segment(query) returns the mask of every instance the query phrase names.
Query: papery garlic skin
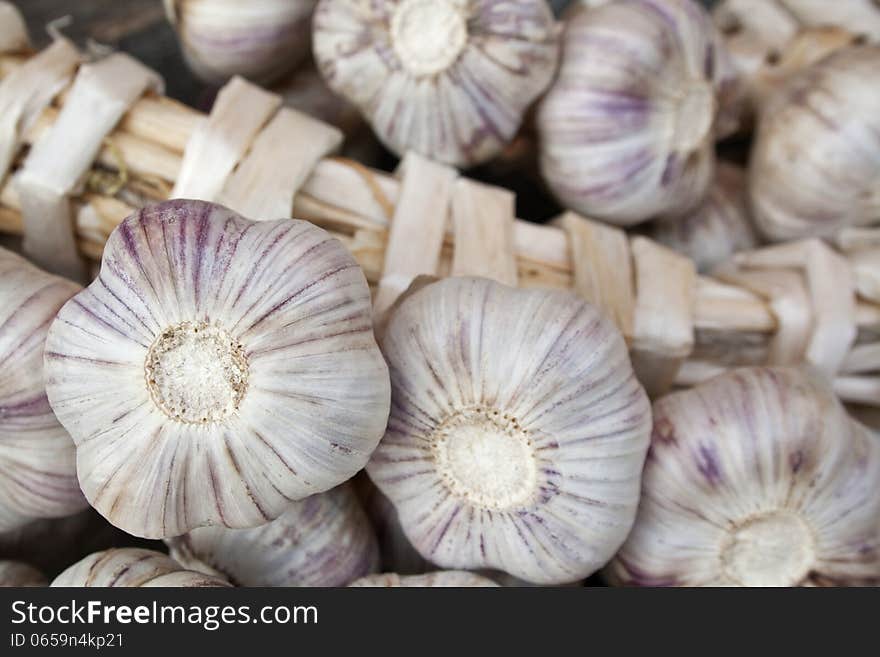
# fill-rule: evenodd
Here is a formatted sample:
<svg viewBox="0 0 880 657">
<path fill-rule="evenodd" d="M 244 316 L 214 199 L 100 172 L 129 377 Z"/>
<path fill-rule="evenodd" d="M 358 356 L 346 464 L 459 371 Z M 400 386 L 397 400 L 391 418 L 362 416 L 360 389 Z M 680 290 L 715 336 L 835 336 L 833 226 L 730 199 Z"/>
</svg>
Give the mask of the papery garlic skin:
<svg viewBox="0 0 880 657">
<path fill-rule="evenodd" d="M 48 581 L 44 575 L 34 567 L 22 562 L 6 560 L 0 560 L 0 587 L 42 587 L 48 585 Z"/>
<path fill-rule="evenodd" d="M 75 472 L 75 451 L 72 439 L 56 418 L 47 399 L 43 373 L 43 351 L 49 325 L 63 305 L 81 289 L 78 284 L 42 271 L 11 251 L 0 248 L 0 361 L 4 365 L 0 371 L 0 532 L 14 531 L 36 519 L 62 517 L 84 509 L 87 504 L 80 491 Z"/>
<path fill-rule="evenodd" d="M 527 108 L 549 86 L 556 69 L 559 53 L 557 24 L 545 0 L 320 0 L 314 17 L 313 46 L 316 63 L 330 87 L 359 107 L 381 141 L 399 156 L 411 150 L 440 162 L 463 167 L 482 163 L 497 155 L 516 134 Z"/>
<path fill-rule="evenodd" d="M 66 569 L 51 583 L 51 587 L 92 587 L 96 588 L 117 587 L 174 587 L 178 588 L 211 587 L 229 587 L 229 583 L 220 578 L 186 570 L 169 557 L 159 552 L 136 548 L 118 548 L 92 554 Z"/>
<path fill-rule="evenodd" d="M 617 330 L 590 305 L 568 292 L 515 289 L 485 279 L 449 278 L 423 287 L 406 298 L 392 314 L 381 342 L 392 376 L 392 412 L 385 436 L 366 469 L 372 480 L 394 504 L 406 535 L 422 556 L 443 568 L 493 568 L 535 583 L 561 583 L 581 580 L 608 561 L 629 532 L 638 499 L 639 480 L 650 431 L 650 407 L 646 394 L 634 376 L 625 343 Z"/>
<path fill-rule="evenodd" d="M 49 331 L 44 362 L 51 405 L 77 444 L 77 469 L 81 487 L 92 505 L 113 524 L 133 534 L 153 538 L 176 536 L 201 526 L 254 527 L 279 517 L 292 502 L 336 486 L 362 469 L 382 435 L 388 415 L 390 395 L 387 368 L 373 336 L 369 287 L 359 266 L 338 240 L 309 223 L 293 220 L 252 222 L 218 205 L 194 201 L 170 201 L 148 207 L 123 221 L 106 242 L 99 279 L 64 306 Z"/>
<path fill-rule="evenodd" d="M 680 215 L 693 210 L 702 199 L 712 179 L 715 134 L 732 130 L 725 109 L 734 99 L 737 91 L 733 69 L 721 38 L 704 9 L 690 0 L 620 0 L 592 9 L 574 12 L 564 28 L 562 61 L 557 79 L 540 105 L 537 120 L 541 140 L 540 162 L 544 180 L 563 205 L 585 215 L 620 225 L 634 225 L 659 215 Z"/>
<path fill-rule="evenodd" d="M 219 574 L 239 586 L 257 587 L 276 586 L 309 587 L 329 587 L 344 586 L 356 579 L 377 571 L 379 564 L 379 549 L 373 529 L 350 484 L 343 485 L 294 503 L 285 513 L 265 525 L 249 529 L 229 529 L 218 527 L 199 528 L 183 536 L 166 540 L 172 557 L 186 568 L 209 574 Z"/>
<path fill-rule="evenodd" d="M 259 82 L 269 82 L 292 70 L 303 61 L 309 50 L 310 24 L 316 0 L 179 0 L 164 0 L 167 17 L 177 31 L 184 56 L 191 70 L 204 81 L 218 86 L 236 74 Z"/>
<path fill-rule="evenodd" d="M 751 204 L 757 226 L 771 240 L 782 240 L 831 235 L 843 227 L 867 225 L 880 221 L 880 93 L 880 46 L 860 46 L 842 49 L 789 79 L 781 90 L 769 98 L 761 112 L 749 166 Z"/>
<path fill-rule="evenodd" d="M 625 585 L 666 586 L 774 586 L 879 584 L 880 576 L 880 442 L 862 426 L 850 418 L 825 381 L 807 370 L 778 368 L 737 369 L 687 391 L 671 394 L 654 403 L 654 431 L 643 478 L 642 497 L 633 531 L 608 570 L 611 580 Z"/>
<path fill-rule="evenodd" d="M 862 35 L 875 42 L 880 41 L 880 5 L 874 0 L 774 0 L 793 15 L 801 24 L 812 27 L 827 26 L 833 26 L 843 28 L 853 33 Z"/>
<path fill-rule="evenodd" d="M 390 573 L 367 576 L 352 583 L 349 587 L 414 587 L 418 588 L 441 587 L 461 588 L 466 587 L 498 587 L 498 583 L 477 574 L 464 571 L 439 571 L 420 575 L 401 576 L 395 573 Z"/>
<path fill-rule="evenodd" d="M 700 272 L 708 272 L 737 252 L 753 248 L 758 245 L 758 238 L 750 215 L 746 174 L 742 169 L 729 163 L 719 163 L 716 168 L 715 179 L 705 200 L 692 212 L 678 219 L 657 222 L 652 232 L 652 237 L 661 243 L 691 258 Z"/>
</svg>

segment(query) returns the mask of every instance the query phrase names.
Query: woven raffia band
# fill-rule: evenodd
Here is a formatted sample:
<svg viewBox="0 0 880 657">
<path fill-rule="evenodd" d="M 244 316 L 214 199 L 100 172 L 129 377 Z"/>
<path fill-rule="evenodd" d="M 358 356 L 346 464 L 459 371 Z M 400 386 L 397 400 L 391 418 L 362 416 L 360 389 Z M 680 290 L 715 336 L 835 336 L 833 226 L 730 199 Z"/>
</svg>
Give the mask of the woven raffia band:
<svg viewBox="0 0 880 657">
<path fill-rule="evenodd" d="M 27 51 L 26 41 L 0 33 L 0 116 L 0 231 L 24 235 L 27 254 L 42 266 L 77 277 L 86 259 L 99 259 L 106 237 L 119 222 L 138 207 L 173 196 L 218 201 L 251 218 L 274 219 L 284 216 L 309 220 L 336 235 L 358 259 L 375 291 L 376 316 L 379 320 L 417 276 L 480 275 L 523 287 L 570 288 L 605 310 L 628 339 L 638 374 L 653 395 L 677 385 L 690 385 L 736 365 L 811 363 L 833 378 L 838 393 L 844 401 L 880 407 L 880 229 L 845 230 L 832 245 L 815 239 L 739 254 L 711 276 L 698 276 L 692 261 L 648 239 L 568 213 L 546 226 L 515 219 L 513 193 L 462 178 L 455 170 L 410 154 L 392 176 L 331 155 L 343 140 L 339 130 L 282 105 L 279 98 L 240 79 L 233 79 L 220 93 L 209 117 L 162 96 L 157 75 L 123 54 L 89 63 L 63 38 L 36 56 Z M 24 144 L 32 146 L 24 159 L 20 152 Z"/>
</svg>

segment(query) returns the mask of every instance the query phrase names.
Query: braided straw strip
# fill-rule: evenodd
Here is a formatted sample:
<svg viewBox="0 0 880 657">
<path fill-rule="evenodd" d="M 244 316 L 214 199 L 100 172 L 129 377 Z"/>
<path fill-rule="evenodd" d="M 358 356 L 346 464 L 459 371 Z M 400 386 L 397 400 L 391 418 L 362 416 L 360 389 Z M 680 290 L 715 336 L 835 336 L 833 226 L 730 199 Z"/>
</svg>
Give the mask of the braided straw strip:
<svg viewBox="0 0 880 657">
<path fill-rule="evenodd" d="M 511 192 L 460 178 L 457 172 L 414 155 L 407 156 L 393 176 L 341 158 L 326 157 L 338 144 L 338 131 L 293 110 L 280 110 L 266 92 L 236 79 L 225 88 L 226 101 L 217 103 L 210 118 L 160 95 L 145 95 L 124 115 L 97 155 L 91 184 L 75 198 L 75 219 L 80 251 L 97 260 L 111 230 L 137 207 L 171 196 L 176 184 L 196 185 L 185 192 L 255 212 L 257 208 L 310 221 L 330 231 L 350 249 L 376 289 L 376 311 L 379 318 L 418 275 L 480 274 L 525 287 L 571 288 L 605 310 L 629 340 L 637 372 L 653 395 L 741 364 L 811 362 L 833 376 L 839 393 L 846 400 L 880 407 L 880 366 L 877 343 L 880 332 L 880 298 L 877 287 L 877 232 L 841 235 L 840 252 L 821 242 L 786 245 L 739 256 L 716 276 L 698 276 L 691 261 L 649 240 L 567 213 L 548 226 L 515 220 Z M 8 177 L 0 190 L 0 232 L 21 233 L 20 200 Z M 54 123 L 70 92 L 63 90 L 20 137 L 31 144 Z M 227 119 L 231 107 L 248 108 L 231 114 L 246 117 L 254 103 L 269 107 L 248 127 Z M 0 80 L 27 62 L 28 55 L 0 55 Z M 248 189 L 267 177 L 272 181 L 249 195 Z M 222 165 L 204 153 L 225 152 Z M 107 189 L 107 175 L 116 179 L 112 189 Z"/>
</svg>

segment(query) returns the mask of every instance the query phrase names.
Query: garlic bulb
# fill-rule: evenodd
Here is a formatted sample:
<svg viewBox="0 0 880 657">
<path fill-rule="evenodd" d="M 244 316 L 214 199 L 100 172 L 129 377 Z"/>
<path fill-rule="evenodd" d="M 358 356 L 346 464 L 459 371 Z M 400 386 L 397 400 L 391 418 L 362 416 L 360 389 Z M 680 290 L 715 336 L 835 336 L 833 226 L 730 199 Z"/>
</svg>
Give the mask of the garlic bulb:
<svg viewBox="0 0 880 657">
<path fill-rule="evenodd" d="M 735 370 L 686 391 L 672 394 L 654 403 L 654 432 L 643 479 L 642 496 L 634 529 L 608 571 L 612 579 L 624 584 L 688 586 L 717 585 L 771 586 L 879 584 L 880 572 L 880 442 L 849 417 L 828 385 L 816 375 L 800 369 L 755 368 Z"/>
<path fill-rule="evenodd" d="M 218 527 L 199 528 L 183 536 L 167 540 L 172 558 L 189 569 L 210 574 L 218 574 L 240 586 L 256 587 L 275 586 L 324 587 L 343 586 L 356 579 L 377 571 L 379 564 L 379 549 L 371 526 L 351 486 L 345 484 L 324 493 L 319 493 L 295 503 L 274 521 L 253 529 L 229 529 Z"/>
<path fill-rule="evenodd" d="M 121 548 L 108 550 L 92 554 L 66 569 L 51 583 L 51 587 L 181 587 L 185 588 L 200 587 L 228 587 L 229 583 L 219 578 L 186 570 L 166 555 L 151 550 L 132 548 Z"/>
<path fill-rule="evenodd" d="M 47 399 L 42 368 L 44 345 L 50 323 L 58 311 L 81 288 L 74 283 L 44 272 L 14 253 L 0 248 L 0 361 L 3 365 L 0 375 L 0 532 L 16 530 L 34 519 L 66 516 L 88 506 L 80 491 L 75 474 L 74 445 L 68 434 L 55 417 Z"/>
<path fill-rule="evenodd" d="M 802 25 L 813 27 L 824 26 L 833 26 L 840 27 L 857 34 L 863 35 L 873 41 L 880 41 L 880 4 L 875 0 L 774 0 L 792 14 Z"/>
<path fill-rule="evenodd" d="M 425 286 L 404 299 L 390 317 L 381 344 L 391 371 L 393 404 L 387 432 L 366 469 L 373 482 L 393 501 L 406 536 L 425 558 L 444 568 L 494 568 L 535 583 L 561 583 L 583 579 L 610 559 L 630 529 L 638 500 L 639 480 L 650 434 L 650 404 L 632 369 L 625 343 L 618 331 L 591 306 L 571 293 L 538 289 L 514 289 L 485 279 L 450 278 Z"/>
<path fill-rule="evenodd" d="M 0 560 L 0 587 L 39 587 L 46 586 L 48 582 L 45 576 L 37 569 L 23 562 L 4 560 Z"/>
<path fill-rule="evenodd" d="M 707 272 L 738 251 L 750 249 L 758 245 L 757 235 L 750 216 L 745 172 L 737 166 L 727 163 L 719 163 L 716 168 L 715 179 L 707 197 L 694 211 L 676 220 L 658 221 L 652 232 L 654 239 L 691 258 L 701 272 Z"/>
<path fill-rule="evenodd" d="M 859 46 L 842 49 L 792 77 L 777 94 L 770 97 L 762 109 L 749 168 L 751 201 L 756 223 L 765 235 L 774 240 L 786 240 L 812 236 L 827 236 L 846 226 L 866 225 L 880 220 L 880 95 L 876 91 L 880 84 L 880 46 Z"/>
<path fill-rule="evenodd" d="M 621 225 L 634 225 L 658 215 L 679 215 L 691 211 L 703 198 L 712 178 L 715 133 L 730 131 L 723 108 L 733 101 L 737 92 L 732 66 L 721 39 L 705 10 L 691 0 L 622 0 L 575 13 L 568 19 L 563 39 L 563 57 L 558 77 L 540 106 L 537 120 L 541 140 L 540 161 L 545 182 L 566 207 L 595 218 Z"/>
<path fill-rule="evenodd" d="M 112 523 L 130 533 L 151 538 L 176 536 L 201 526 L 252 527 L 277 518 L 295 501 L 339 485 L 363 467 L 382 435 L 388 417 L 390 393 L 387 369 L 373 336 L 369 289 L 362 271 L 340 242 L 306 221 L 287 220 L 252 222 L 216 204 L 193 201 L 170 201 L 149 207 L 123 221 L 106 242 L 99 278 L 62 308 L 47 337 L 45 364 L 49 401 L 76 443 L 79 481 L 88 501 Z"/>
<path fill-rule="evenodd" d="M 331 88 L 359 107 L 382 142 L 399 156 L 411 150 L 441 162 L 461 166 L 475 165 L 494 157 L 516 134 L 526 110 L 551 82 L 558 61 L 558 28 L 546 0 L 321 0 L 316 10 L 313 33 L 315 61 Z"/>
<path fill-rule="evenodd" d="M 305 57 L 309 50 L 310 23 L 317 0 L 179 0 L 164 0 L 167 17 L 177 31 L 183 53 L 188 65 L 197 76 L 206 82 L 219 85 L 237 74 L 259 82 L 269 82 L 294 69 Z"/>
<path fill-rule="evenodd" d="M 350 584 L 351 587 L 452 587 L 456 588 L 471 587 L 497 587 L 498 584 L 489 579 L 476 574 L 464 571 L 439 571 L 420 575 L 403 576 L 393 573 L 380 574 L 364 577 Z"/>
</svg>

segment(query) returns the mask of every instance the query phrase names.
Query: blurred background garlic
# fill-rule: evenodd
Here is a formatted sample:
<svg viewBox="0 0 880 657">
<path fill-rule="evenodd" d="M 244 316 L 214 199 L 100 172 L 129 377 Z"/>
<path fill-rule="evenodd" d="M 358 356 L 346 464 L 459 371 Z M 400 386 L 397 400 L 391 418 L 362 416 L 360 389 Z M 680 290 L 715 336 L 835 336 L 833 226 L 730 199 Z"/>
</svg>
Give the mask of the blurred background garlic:
<svg viewBox="0 0 880 657">
<path fill-rule="evenodd" d="M 152 550 L 129 548 L 121 548 L 95 553 L 70 566 L 51 583 L 52 587 L 172 587 L 178 588 L 205 587 L 229 587 L 229 583 L 219 578 L 186 570 L 166 555 Z"/>
<path fill-rule="evenodd" d="M 500 586 L 495 582 L 478 574 L 462 571 L 439 571 L 420 575 L 402 576 L 394 573 L 390 573 L 373 575 L 362 578 L 352 583 L 350 587 L 453 587 L 457 588 L 466 587 L 495 587 Z"/>
<path fill-rule="evenodd" d="M 701 272 L 707 272 L 737 252 L 757 247 L 758 239 L 750 215 L 746 174 L 739 166 L 720 161 L 715 168 L 715 178 L 708 195 L 695 210 L 677 219 L 657 221 L 651 232 L 652 237 L 661 243 L 691 258 Z"/>
<path fill-rule="evenodd" d="M 784 8 L 803 25 L 810 27 L 831 26 L 840 27 L 856 34 L 862 35 L 874 42 L 880 42 L 880 4 L 875 0 L 773 0 Z"/>
<path fill-rule="evenodd" d="M 59 419 L 76 442 L 78 479 L 89 502 L 115 525 L 132 534 L 152 538 L 174 537 L 201 526 L 253 527 L 277 518 L 295 501 L 337 486 L 363 468 L 383 434 L 389 410 L 390 389 L 387 368 L 373 336 L 370 292 L 362 270 L 341 243 L 310 223 L 293 220 L 252 222 L 216 204 L 178 200 L 151 205 L 123 221 L 108 238 L 98 279 L 63 307 L 48 333 L 45 363 L 48 397 Z"/>
<path fill-rule="evenodd" d="M 441 162 L 464 167 L 484 162 L 497 155 L 515 135 L 527 109 L 551 82 L 558 60 L 558 27 L 546 0 L 321 0 L 315 12 L 313 38 L 316 63 L 330 87 L 359 107 L 381 141 L 399 156 L 411 150 Z"/>
<path fill-rule="evenodd" d="M 295 503 L 282 515 L 265 525 L 249 529 L 230 529 L 219 527 L 200 528 L 180 537 L 166 540 L 173 559 L 188 569 L 221 576 L 238 586 L 259 587 L 327 587 L 344 586 L 356 579 L 377 571 L 379 566 L 379 549 L 373 529 L 350 484 L 344 484 L 327 492 L 316 494 Z"/>
<path fill-rule="evenodd" d="M 260 82 L 269 82 L 294 69 L 305 57 L 309 50 L 312 12 L 318 0 L 175 0 L 164 0 L 167 17 L 177 32 L 184 56 L 192 71 L 205 82 L 220 85 L 235 74 Z"/>
<path fill-rule="evenodd" d="M 540 106 L 537 119 L 540 136 L 540 163 L 545 181 L 563 205 L 588 216 L 621 225 L 634 225 L 660 215 L 682 215 L 694 209 L 704 197 L 712 178 L 715 137 L 733 130 L 725 110 L 735 99 L 737 91 L 732 66 L 719 34 L 706 11 L 692 0 L 619 0 L 594 8 L 573 12 L 564 30 L 562 63 L 556 80 Z"/>
<path fill-rule="evenodd" d="M 42 587 L 48 585 L 48 581 L 44 575 L 34 567 L 22 562 L 5 560 L 0 560 L 0 587 Z"/>
<path fill-rule="evenodd" d="M 0 248 L 0 408 L 0 532 L 14 531 L 36 519 L 62 517 L 76 512 L 88 506 L 78 487 L 75 469 L 75 453 L 73 441 L 54 415 L 47 398 L 42 367 L 44 347 L 49 326 L 62 306 L 81 289 L 77 284 L 44 272 L 10 251 Z"/>
<path fill-rule="evenodd" d="M 880 46 L 855 46 L 840 50 L 794 76 L 762 106 L 749 166 L 751 204 L 758 228 L 771 240 L 787 240 L 811 236 L 829 236 L 845 226 L 859 226 L 880 222 L 880 93 Z"/>
<path fill-rule="evenodd" d="M 387 432 L 366 469 L 370 477 L 394 504 L 407 537 L 425 558 L 443 568 L 494 568 L 535 583 L 563 583 L 583 579 L 609 560 L 629 532 L 638 500 L 639 482 L 650 430 L 650 408 L 646 394 L 634 376 L 623 337 L 593 307 L 572 294 L 558 291 L 514 289 L 483 278 L 447 278 L 410 293 L 392 313 L 381 342 L 392 376 L 392 410 Z"/>
<path fill-rule="evenodd" d="M 847 414 L 829 387 L 815 374 L 800 369 L 758 368 L 733 370 L 691 390 L 675 393 L 654 402 L 654 432 L 643 478 L 642 496 L 634 529 L 608 570 L 611 579 L 622 584 L 652 586 L 771 586 L 879 584 L 880 573 L 880 442 Z"/>
</svg>

